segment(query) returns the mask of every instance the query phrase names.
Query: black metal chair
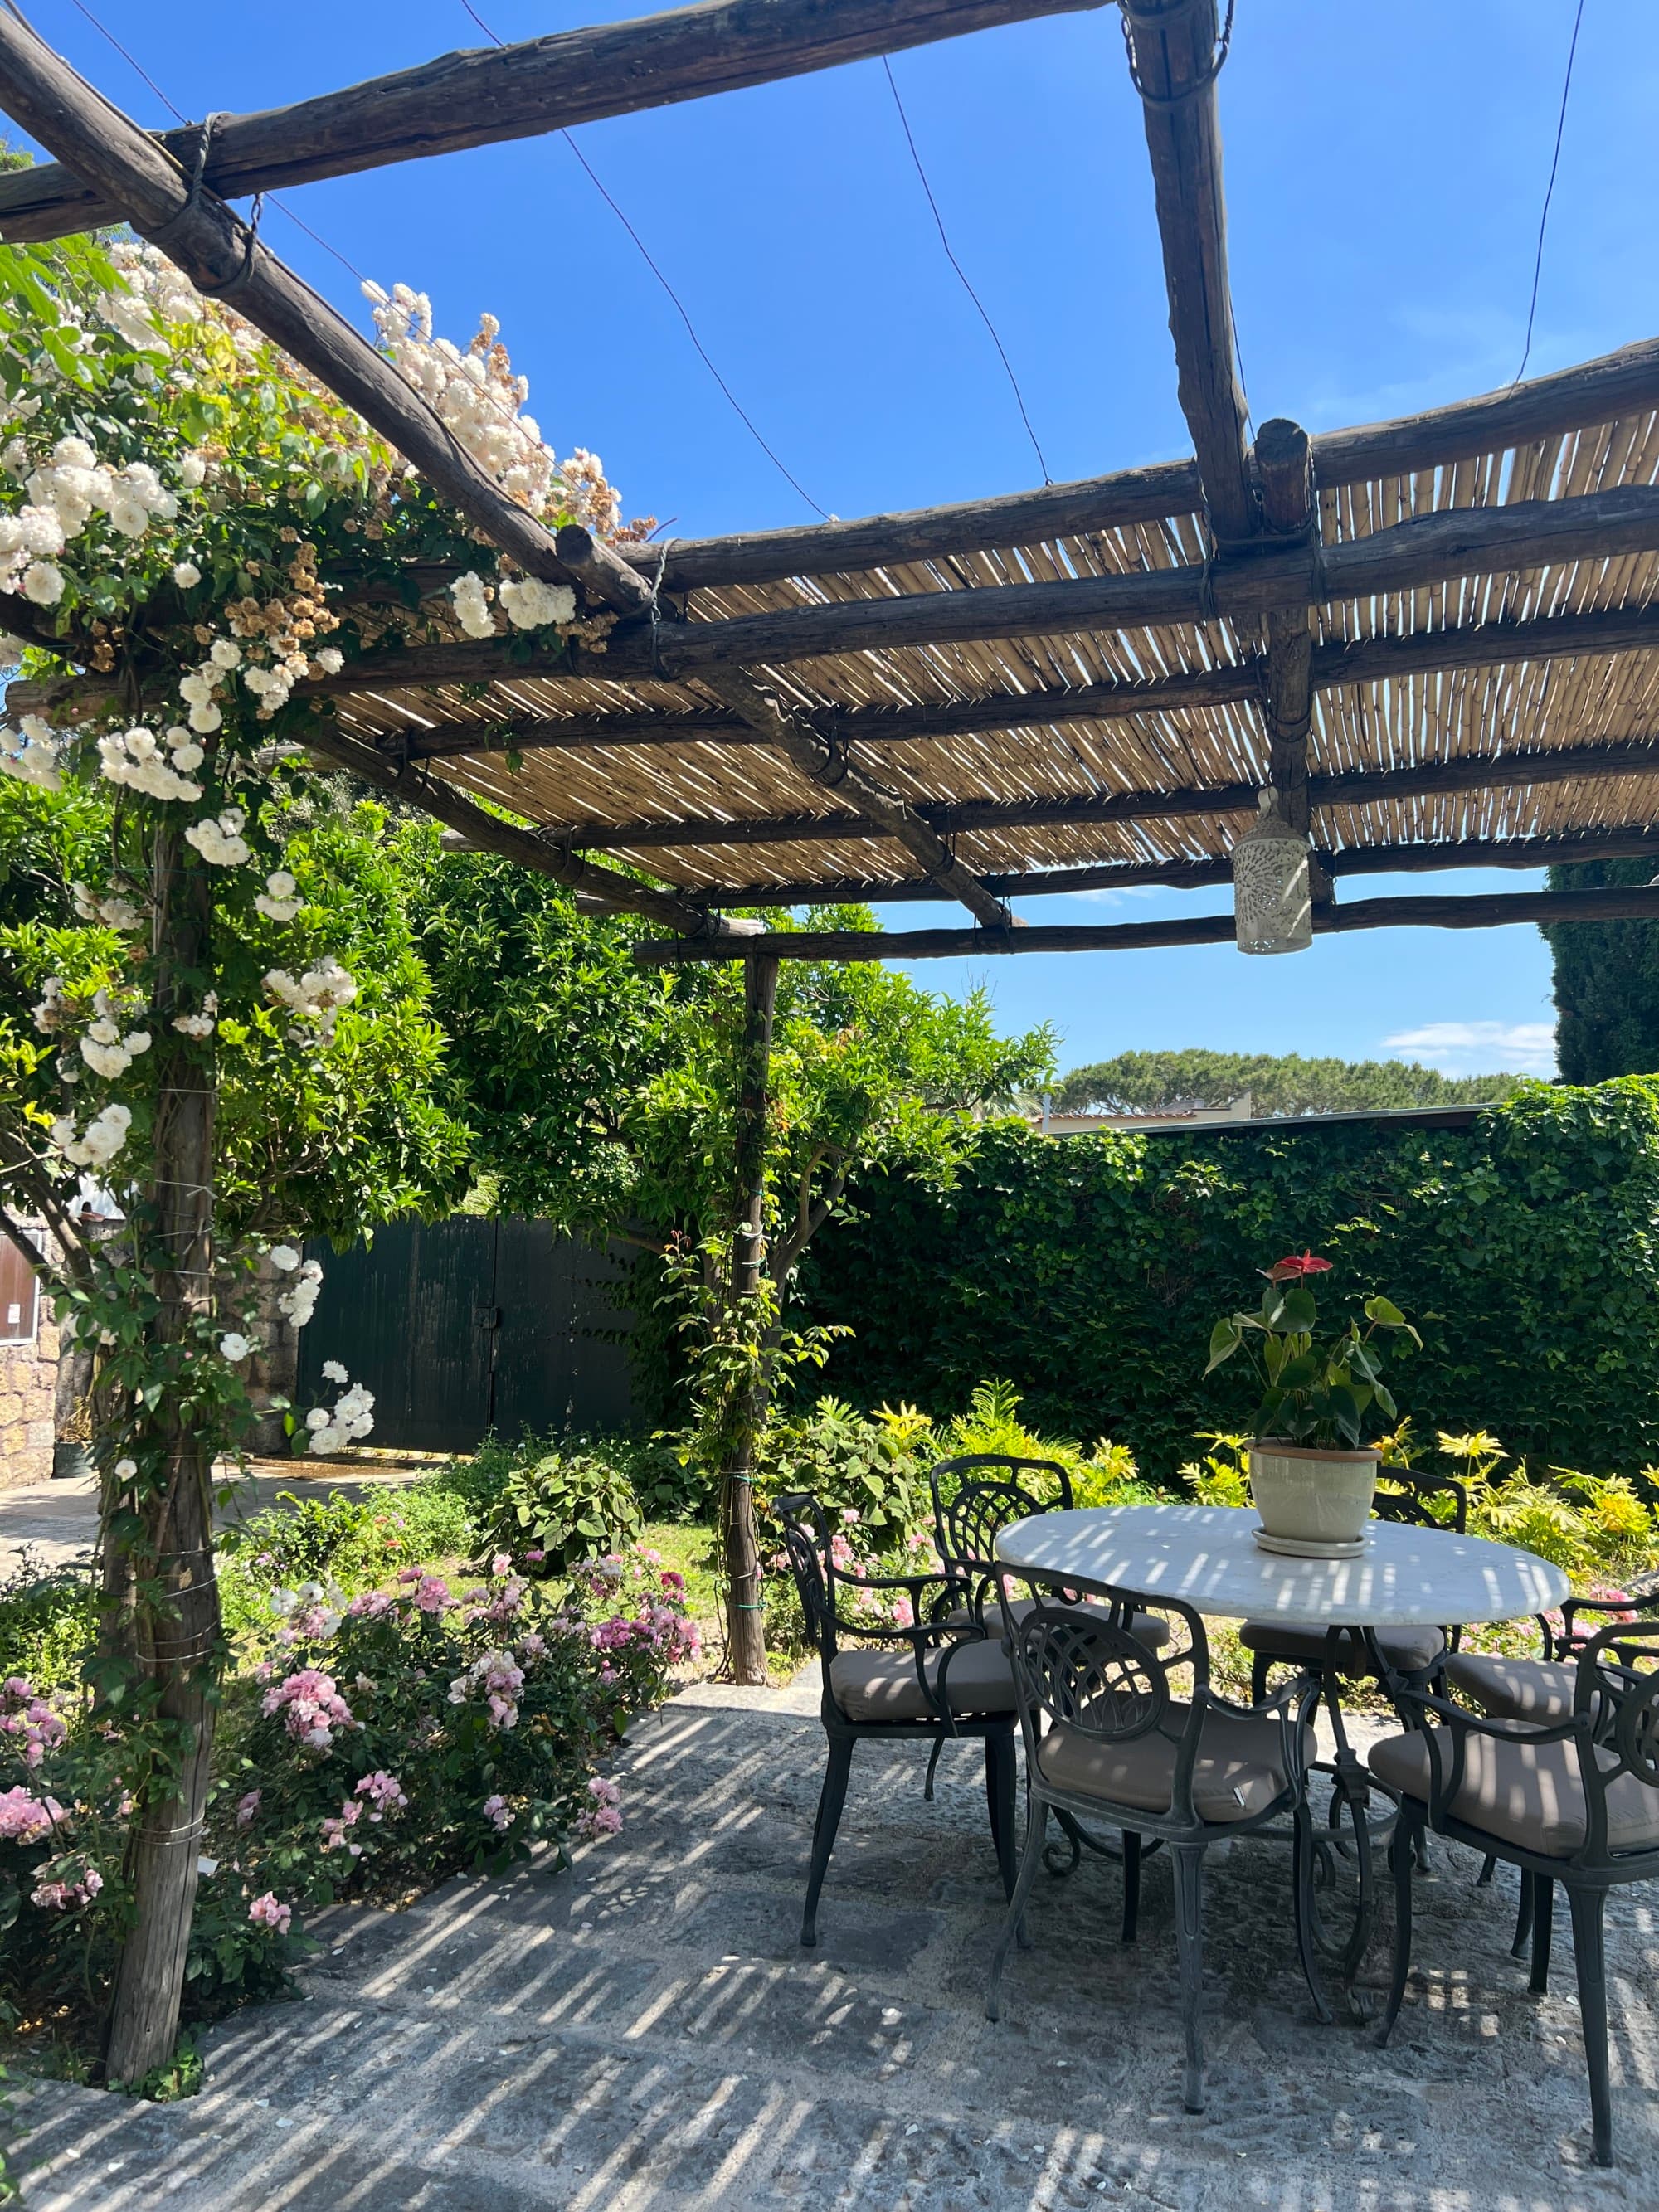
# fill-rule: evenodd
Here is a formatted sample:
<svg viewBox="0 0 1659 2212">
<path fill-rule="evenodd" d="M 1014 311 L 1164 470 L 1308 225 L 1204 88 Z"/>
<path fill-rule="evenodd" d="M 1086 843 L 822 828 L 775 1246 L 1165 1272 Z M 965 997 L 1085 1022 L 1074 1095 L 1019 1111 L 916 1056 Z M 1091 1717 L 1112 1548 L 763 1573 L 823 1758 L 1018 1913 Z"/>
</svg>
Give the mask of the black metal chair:
<svg viewBox="0 0 1659 2212">
<path fill-rule="evenodd" d="M 1610 1888 L 1659 1876 L 1659 1622 L 1608 1626 L 1585 1639 L 1576 1660 L 1572 1711 L 1560 1721 L 1537 1726 L 1492 1719 L 1396 1678 L 1389 1685 L 1409 1729 L 1370 1747 L 1370 1766 L 1400 1799 L 1390 1854 L 1397 1900 L 1394 1975 L 1382 2039 L 1386 2042 L 1401 2009 L 1412 1958 L 1413 1858 L 1425 1826 L 1518 1868 L 1534 1901 L 1531 1989 L 1547 1990 L 1554 1886 L 1565 1887 L 1570 1909 L 1592 2108 L 1593 2155 L 1601 2166 L 1612 2163 L 1612 2119 L 1607 2042 L 1603 1911 Z"/>
<path fill-rule="evenodd" d="M 1633 1579 L 1630 1589 L 1621 1598 L 1569 1597 L 1560 1608 L 1560 1627 L 1555 1627 L 1547 1615 L 1535 1616 L 1543 1649 L 1541 1658 L 1455 1650 L 1445 1660 L 1443 1686 L 1455 1692 L 1490 1718 L 1534 1725 L 1559 1723 L 1570 1718 L 1575 1708 L 1577 1658 L 1596 1632 L 1577 1626 L 1579 1613 L 1615 1616 L 1650 1614 L 1659 1610 L 1659 1571 Z M 1536 1886 L 1523 1875 L 1511 1954 L 1522 1958 L 1535 1935 Z M 1478 1887 L 1492 1883 L 1497 1858 L 1488 1854 L 1478 1878 Z M 1542 1936 L 1547 1959 L 1549 1937 L 1547 1929 Z"/>
<path fill-rule="evenodd" d="M 1107 1821 L 1124 1832 L 1124 1941 L 1135 1936 L 1142 1838 L 1165 1841 L 1175 1860 L 1178 1954 L 1186 2050 L 1183 2094 L 1189 2112 L 1204 2109 L 1201 2013 L 1202 1854 L 1212 1842 L 1265 1831 L 1287 1812 L 1291 1815 L 1297 1952 L 1319 2017 L 1330 2019 L 1317 1982 L 1306 1902 L 1311 1871 L 1311 1833 L 1304 1781 L 1314 1741 L 1304 1714 L 1314 1695 L 1312 1681 L 1299 1676 L 1262 1707 L 1237 1707 L 1212 1687 L 1204 1623 L 1188 1606 L 1169 1601 L 1188 1638 L 1186 1646 L 1163 1659 L 1121 1622 L 1133 1610 L 1133 1595 L 1107 1585 L 998 1568 L 997 1577 L 1024 1748 L 1030 1815 L 1017 1882 L 991 1965 L 986 2011 L 995 2021 L 1007 1953 L 1018 1934 L 1043 1846 L 1048 1812 Z M 1194 1682 L 1188 1702 L 1170 1695 L 1170 1669 L 1190 1666 Z"/>
<path fill-rule="evenodd" d="M 948 1617 L 960 1603 L 961 1584 L 949 1573 L 862 1577 L 836 1566 L 830 1527 L 820 1502 L 804 1492 L 777 1499 L 784 1547 L 801 1604 L 808 1639 L 818 1652 L 823 1680 L 821 1714 L 828 1740 L 827 1765 L 815 1825 L 800 1941 L 815 1944 L 819 1898 L 843 1809 L 854 1747 L 861 1741 L 921 1741 L 933 1744 L 928 1784 L 939 1748 L 947 1738 L 983 1738 L 991 1832 L 1006 1895 L 1015 1881 L 1016 1770 L 1013 1685 L 1001 1645 L 969 1620 Z M 842 1589 L 909 1598 L 912 1624 L 874 1626 L 849 1620 L 836 1599 Z"/>
<path fill-rule="evenodd" d="M 1633 1579 L 1627 1592 L 1617 1597 L 1570 1596 L 1561 1606 L 1558 1629 L 1546 1614 L 1536 1616 L 1543 1650 L 1539 1659 L 1456 1650 L 1444 1662 L 1445 1682 L 1490 1717 L 1538 1723 L 1555 1723 L 1569 1718 L 1574 1708 L 1577 1660 L 1597 1632 L 1579 1625 L 1578 1615 L 1611 1616 L 1615 1622 L 1632 1613 L 1638 1618 L 1659 1613 L 1659 1575 L 1658 1571 Z"/>
<path fill-rule="evenodd" d="M 1270 1669 L 1282 1662 L 1325 1677 L 1334 1672 L 1352 1680 L 1378 1678 L 1364 1632 L 1346 1631 L 1336 1641 L 1334 1652 L 1326 1630 L 1247 1620 L 1239 1631 L 1240 1643 L 1252 1653 L 1252 1696 L 1258 1703 L 1265 1697 Z M 1453 1478 L 1432 1473 L 1390 1468 L 1382 1470 L 1382 1481 L 1401 1487 L 1377 1491 L 1372 1505 L 1376 1517 L 1399 1523 L 1449 1528 L 1460 1535 L 1467 1532 L 1468 1496 L 1466 1486 Z M 1391 1669 L 1425 1685 L 1437 1678 L 1450 1650 L 1455 1650 L 1462 1631 L 1455 1626 L 1443 1630 L 1431 1626 L 1385 1628 L 1376 1632 L 1377 1645 Z M 1424 1501 L 1436 1495 L 1450 1497 L 1453 1507 L 1449 1517 L 1433 1513 Z"/>
<path fill-rule="evenodd" d="M 968 1621 L 1000 1644 L 1003 1626 L 996 1608 L 995 1538 L 1015 1522 L 1051 1510 L 1073 1510 L 1073 1494 L 1067 1470 L 1061 1462 L 1003 1454 L 977 1452 L 935 1463 L 929 1472 L 937 1548 L 945 1571 L 960 1582 L 964 1594 L 952 1617 Z M 1140 1640 L 1157 1648 L 1168 1644 L 1170 1633 L 1168 1623 L 1154 1613 L 1137 1612 L 1128 1624 Z M 1058 1502 L 1051 1502 L 1035 1491 L 1035 1478 L 1053 1478 Z"/>
</svg>

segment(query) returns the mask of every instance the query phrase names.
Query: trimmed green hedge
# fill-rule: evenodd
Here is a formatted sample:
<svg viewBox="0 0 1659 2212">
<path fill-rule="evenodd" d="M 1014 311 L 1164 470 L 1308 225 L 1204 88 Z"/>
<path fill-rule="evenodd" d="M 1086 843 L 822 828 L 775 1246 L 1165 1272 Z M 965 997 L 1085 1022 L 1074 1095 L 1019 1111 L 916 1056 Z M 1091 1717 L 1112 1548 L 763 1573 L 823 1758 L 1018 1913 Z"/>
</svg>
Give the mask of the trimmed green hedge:
<svg viewBox="0 0 1659 2212">
<path fill-rule="evenodd" d="M 940 1414 L 958 1407 L 981 1376 L 1005 1376 L 1019 1388 L 1032 1425 L 1127 1443 L 1154 1479 L 1190 1457 L 1194 1431 L 1244 1426 L 1251 1397 L 1242 1373 L 1201 1376 L 1212 1321 L 1256 1296 L 1255 1269 L 1306 1246 L 1338 1263 L 1321 1285 L 1322 1306 L 1384 1291 L 1419 1324 L 1425 1349 L 1408 1362 L 1391 1352 L 1390 1381 L 1419 1437 L 1482 1425 L 1535 1462 L 1631 1473 L 1659 1460 L 1659 1079 L 1633 1078 L 1586 1090 L 1533 1085 L 1467 1128 L 1421 1130 L 1375 1124 L 1154 1136 L 1110 1133 L 1054 1141 L 1010 1121 L 987 1125 L 955 1189 L 938 1195 L 902 1180 L 869 1181 L 857 1193 L 862 1218 L 821 1231 L 802 1284 L 813 1319 L 849 1323 L 856 1334 L 833 1352 L 827 1382 L 863 1404 L 907 1400 Z"/>
</svg>

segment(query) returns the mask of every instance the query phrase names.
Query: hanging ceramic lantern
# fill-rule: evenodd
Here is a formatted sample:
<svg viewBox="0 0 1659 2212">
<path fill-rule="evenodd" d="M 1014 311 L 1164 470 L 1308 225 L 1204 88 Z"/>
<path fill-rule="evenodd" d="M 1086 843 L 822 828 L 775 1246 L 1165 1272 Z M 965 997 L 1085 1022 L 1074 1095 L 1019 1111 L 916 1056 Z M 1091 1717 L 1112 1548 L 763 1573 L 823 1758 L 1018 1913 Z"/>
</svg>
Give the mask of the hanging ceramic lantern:
<svg viewBox="0 0 1659 2212">
<path fill-rule="evenodd" d="M 1238 840 L 1231 855 L 1235 895 L 1236 934 L 1238 950 L 1248 954 L 1283 953 L 1309 949 L 1313 942 L 1309 842 L 1278 814 L 1274 793 L 1268 788 L 1259 793 L 1260 817 Z"/>
</svg>

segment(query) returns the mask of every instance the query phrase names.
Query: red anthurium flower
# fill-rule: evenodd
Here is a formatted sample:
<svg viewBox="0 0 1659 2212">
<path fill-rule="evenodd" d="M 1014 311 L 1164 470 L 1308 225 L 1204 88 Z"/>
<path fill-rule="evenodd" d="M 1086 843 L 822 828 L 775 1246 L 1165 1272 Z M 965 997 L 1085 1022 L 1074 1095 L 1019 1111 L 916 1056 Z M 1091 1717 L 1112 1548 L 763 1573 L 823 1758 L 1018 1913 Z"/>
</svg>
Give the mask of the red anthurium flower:
<svg viewBox="0 0 1659 2212">
<path fill-rule="evenodd" d="M 1298 1279 L 1316 1273 L 1330 1271 L 1334 1263 L 1305 1252 L 1300 1255 L 1289 1255 L 1276 1262 L 1267 1273 L 1268 1280 L 1277 1282 Z"/>
</svg>

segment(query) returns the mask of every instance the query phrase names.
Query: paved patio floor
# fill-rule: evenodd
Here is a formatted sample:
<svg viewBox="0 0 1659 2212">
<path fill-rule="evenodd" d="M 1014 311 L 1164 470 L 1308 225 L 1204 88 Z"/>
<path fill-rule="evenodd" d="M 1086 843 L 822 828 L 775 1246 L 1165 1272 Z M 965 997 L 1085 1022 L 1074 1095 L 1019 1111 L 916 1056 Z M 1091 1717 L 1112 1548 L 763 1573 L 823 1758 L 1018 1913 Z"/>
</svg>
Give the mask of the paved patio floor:
<svg viewBox="0 0 1659 2212">
<path fill-rule="evenodd" d="M 1626 1892 L 1609 1913 L 1620 2166 L 1607 2174 L 1588 2166 L 1588 2109 L 1567 1929 L 1557 1929 L 1556 1988 L 1540 2002 L 1509 1956 L 1514 1881 L 1476 1892 L 1473 1859 L 1442 1842 L 1419 1887 L 1419 1970 L 1393 2047 L 1379 2052 L 1368 2025 L 1316 2023 L 1293 1960 L 1285 1851 L 1243 1843 L 1213 1858 L 1206 1899 L 1209 2110 L 1195 2118 L 1181 2109 L 1170 1876 L 1162 1854 L 1146 1863 L 1139 1943 L 1120 1947 L 1116 1870 L 1091 1861 L 1066 1882 L 1041 1878 L 1031 1911 L 1036 1948 L 1010 1963 L 1000 2025 L 982 2017 L 983 1962 L 1000 1904 L 972 1747 L 948 1753 L 930 1807 L 915 1748 L 860 1753 L 813 1954 L 794 1940 L 823 1743 L 810 1692 L 744 1694 L 699 1688 L 639 1729 L 619 1764 L 627 1827 L 564 1871 L 534 1867 L 498 1883 L 452 1881 L 407 1914 L 337 1911 L 301 2002 L 242 2014 L 212 2033 L 204 2093 L 184 2104 L 152 2108 L 52 2084 L 20 2100 L 11 2130 L 29 2212 L 496 2211 L 833 2207 L 850 2212 L 1060 2212 L 1109 2203 L 1205 2212 L 1575 2212 L 1659 2203 L 1659 1899 Z"/>
<path fill-rule="evenodd" d="M 0 1577 L 17 1567 L 27 1550 L 37 1566 L 85 1564 L 90 1558 L 97 1528 L 96 1477 L 88 1475 L 0 1487 Z M 307 1496 L 341 1492 L 360 1498 L 372 1489 L 403 1486 L 418 1479 L 422 1466 L 368 1462 L 340 1463 L 332 1472 L 314 1471 L 303 1462 L 256 1459 L 247 1476 L 234 1480 L 234 1494 L 215 1510 L 220 1525 L 270 1506 L 285 1490 Z"/>
</svg>

